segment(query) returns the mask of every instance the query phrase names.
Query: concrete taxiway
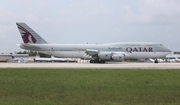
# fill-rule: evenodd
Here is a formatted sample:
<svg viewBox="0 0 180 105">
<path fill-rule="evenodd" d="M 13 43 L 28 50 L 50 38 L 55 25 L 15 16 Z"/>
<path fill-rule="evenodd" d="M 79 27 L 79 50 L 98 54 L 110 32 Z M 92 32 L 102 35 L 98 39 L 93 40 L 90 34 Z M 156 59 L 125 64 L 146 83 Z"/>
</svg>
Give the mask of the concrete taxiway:
<svg viewBox="0 0 180 105">
<path fill-rule="evenodd" d="M 85 68 L 92 69 L 179 69 L 180 71 L 180 63 L 157 63 L 159 64 L 151 63 L 133 63 L 121 62 L 119 63 L 114 63 L 102 64 L 98 64 L 82 63 L 0 63 L 0 68 L 52 68 L 69 69 L 71 68 L 76 69 L 81 69 Z"/>
</svg>

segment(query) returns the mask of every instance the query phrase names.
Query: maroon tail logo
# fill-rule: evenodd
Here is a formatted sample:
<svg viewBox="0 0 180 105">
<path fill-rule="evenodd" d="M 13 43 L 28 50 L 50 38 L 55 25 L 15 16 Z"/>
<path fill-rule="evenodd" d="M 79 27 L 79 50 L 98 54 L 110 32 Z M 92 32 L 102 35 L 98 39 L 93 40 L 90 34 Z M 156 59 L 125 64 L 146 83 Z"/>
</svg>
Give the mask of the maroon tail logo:
<svg viewBox="0 0 180 105">
<path fill-rule="evenodd" d="M 25 44 L 26 43 L 36 43 L 37 42 L 33 35 L 27 30 L 23 27 L 21 25 L 17 24 L 19 29 L 23 31 L 21 34 L 22 34 L 22 38 Z"/>
</svg>

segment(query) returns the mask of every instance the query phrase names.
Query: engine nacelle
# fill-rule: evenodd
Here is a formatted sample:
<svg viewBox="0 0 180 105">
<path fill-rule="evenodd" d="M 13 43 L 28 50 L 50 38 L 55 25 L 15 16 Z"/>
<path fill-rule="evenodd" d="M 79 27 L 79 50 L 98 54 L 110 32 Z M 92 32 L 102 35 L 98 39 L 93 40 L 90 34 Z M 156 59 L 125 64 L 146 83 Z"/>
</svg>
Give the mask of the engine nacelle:
<svg viewBox="0 0 180 105">
<path fill-rule="evenodd" d="M 98 58 L 103 61 L 111 61 L 120 62 L 124 60 L 125 56 L 124 54 L 114 54 L 111 52 L 101 52 L 98 54 Z"/>
<path fill-rule="evenodd" d="M 100 52 L 98 55 L 99 59 L 101 60 L 108 61 L 112 59 L 112 53 L 110 52 Z"/>
<path fill-rule="evenodd" d="M 114 55 L 112 55 L 112 60 L 115 61 L 120 62 L 124 60 L 124 55 L 116 54 Z"/>
</svg>

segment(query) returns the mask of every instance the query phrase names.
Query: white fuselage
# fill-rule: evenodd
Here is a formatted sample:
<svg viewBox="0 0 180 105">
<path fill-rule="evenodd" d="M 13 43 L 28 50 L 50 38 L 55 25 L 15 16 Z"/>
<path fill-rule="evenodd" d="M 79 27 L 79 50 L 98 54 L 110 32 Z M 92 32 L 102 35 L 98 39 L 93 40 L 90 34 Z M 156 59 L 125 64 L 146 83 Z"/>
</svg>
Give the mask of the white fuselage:
<svg viewBox="0 0 180 105">
<path fill-rule="evenodd" d="M 136 42 L 132 43 L 132 42 L 130 43 L 119 43 L 101 44 L 21 44 L 21 48 L 31 50 L 36 51 L 40 53 L 43 53 L 60 57 L 65 58 L 92 58 L 86 52 L 87 49 L 96 50 L 99 52 L 103 52 L 122 53 L 126 53 L 125 59 L 132 59 L 151 58 L 157 58 L 164 57 L 168 54 L 172 52 L 161 44 L 155 43 Z"/>
</svg>

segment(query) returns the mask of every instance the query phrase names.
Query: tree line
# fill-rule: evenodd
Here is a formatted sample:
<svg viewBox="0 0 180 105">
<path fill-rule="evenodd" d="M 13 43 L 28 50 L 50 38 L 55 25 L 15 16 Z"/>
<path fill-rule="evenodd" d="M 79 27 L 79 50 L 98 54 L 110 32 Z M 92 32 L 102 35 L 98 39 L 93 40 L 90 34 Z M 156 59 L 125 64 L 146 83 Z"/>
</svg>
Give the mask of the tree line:
<svg viewBox="0 0 180 105">
<path fill-rule="evenodd" d="M 20 52 L 16 52 L 16 54 L 28 54 L 30 56 L 36 56 L 37 54 L 37 52 L 31 51 L 18 51 Z M 51 56 L 46 54 L 40 53 L 39 53 L 40 57 L 49 57 Z"/>
</svg>

